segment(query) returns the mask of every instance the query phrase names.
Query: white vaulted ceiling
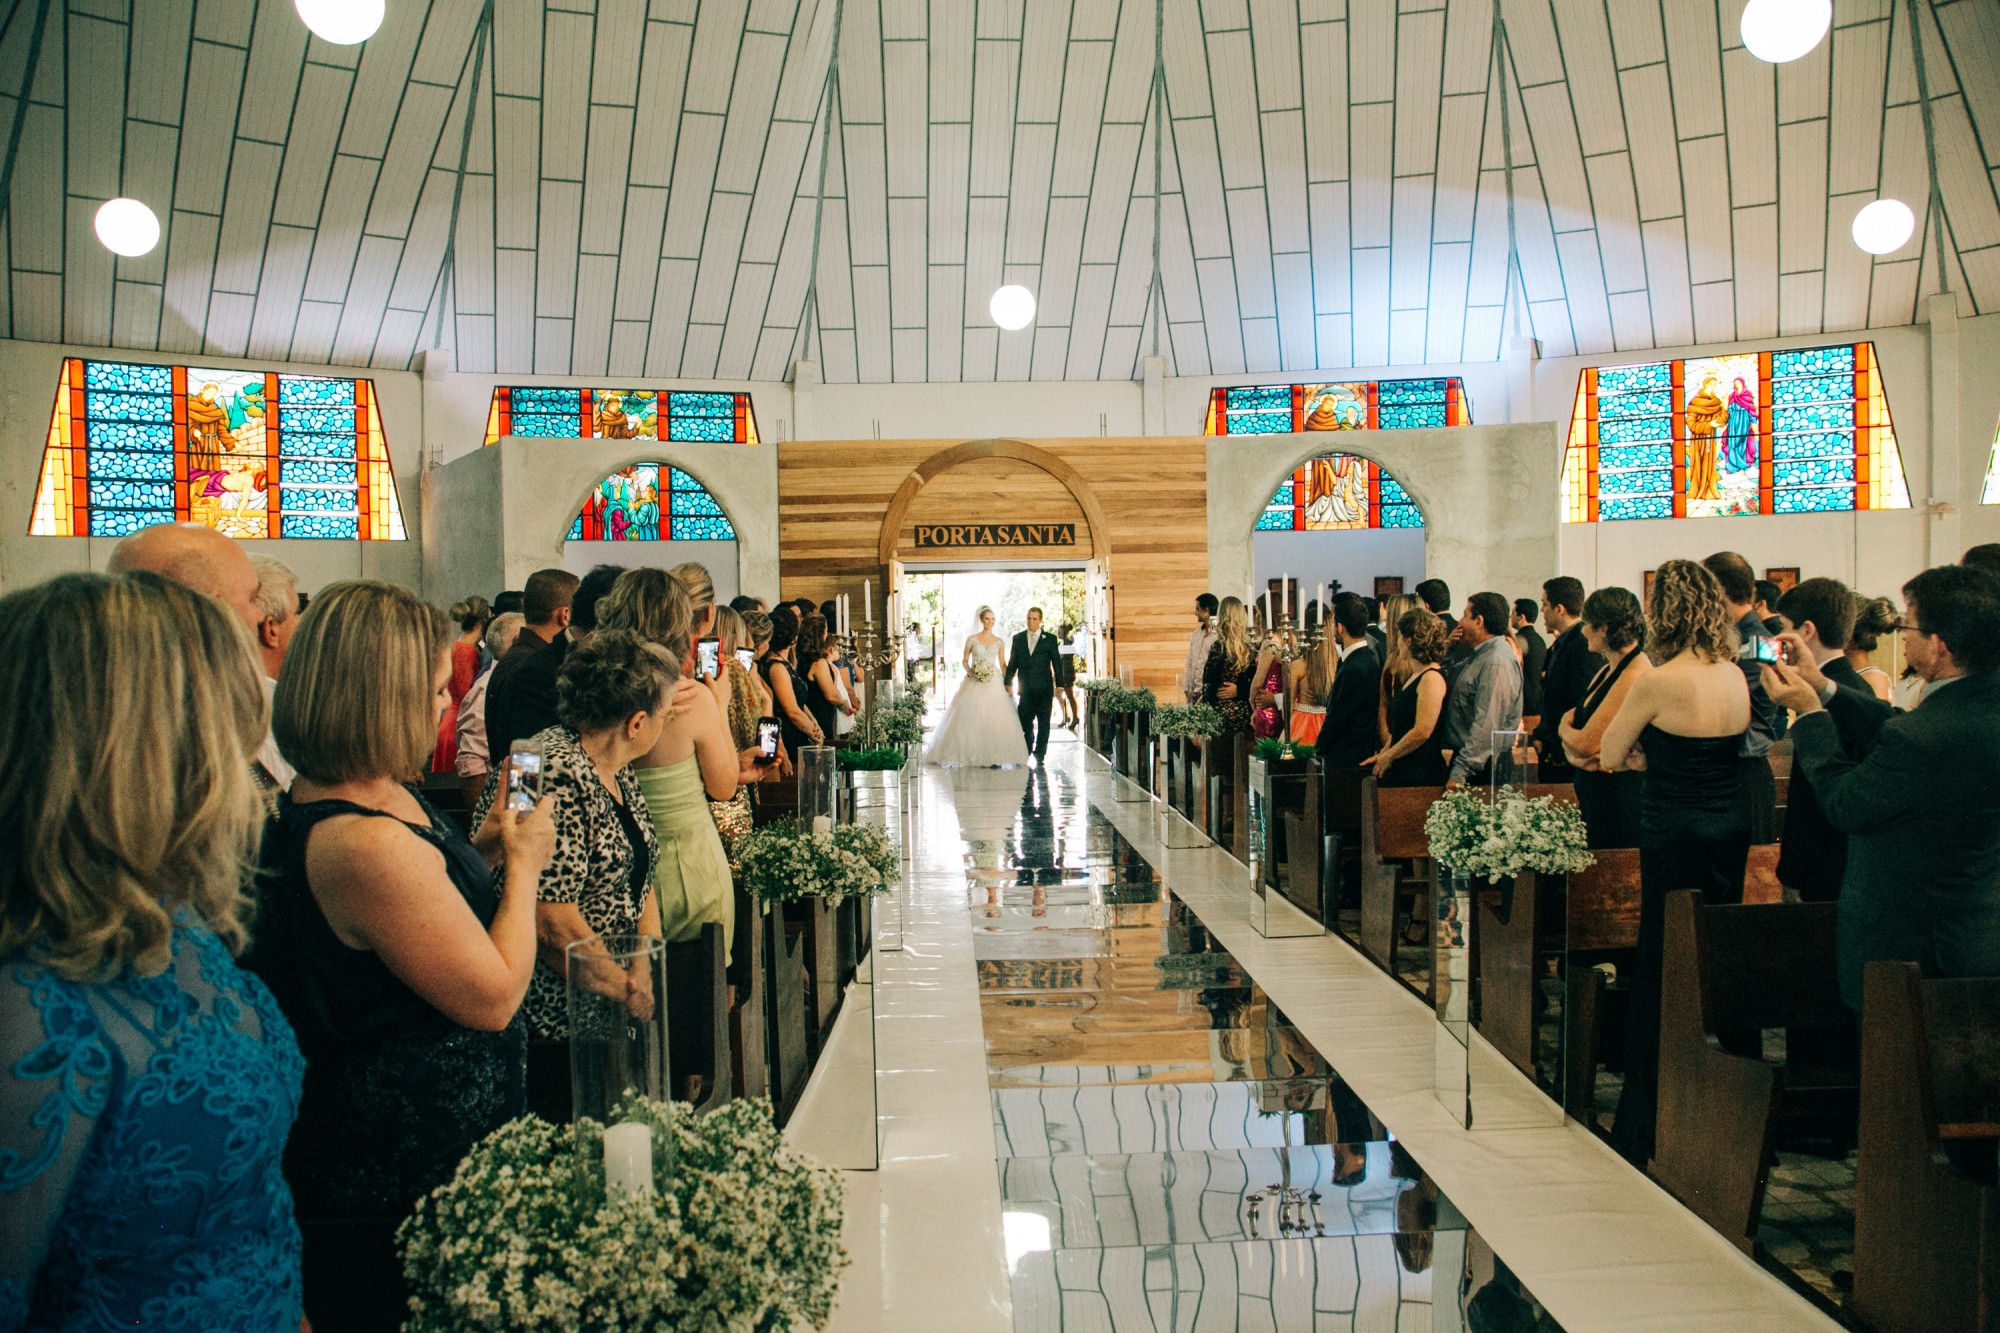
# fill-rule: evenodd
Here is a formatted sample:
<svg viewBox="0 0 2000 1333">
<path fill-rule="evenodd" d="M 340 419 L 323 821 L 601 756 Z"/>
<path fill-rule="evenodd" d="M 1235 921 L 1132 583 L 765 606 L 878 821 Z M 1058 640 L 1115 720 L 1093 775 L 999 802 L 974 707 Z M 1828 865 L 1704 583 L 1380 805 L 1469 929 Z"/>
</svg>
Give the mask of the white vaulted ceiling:
<svg viewBox="0 0 2000 1333">
<path fill-rule="evenodd" d="M 1129 378 L 1142 354 L 1153 252 L 1152 0 L 845 0 L 837 119 L 818 262 L 819 329 L 803 328 L 834 0 L 497 0 L 476 94 L 472 48 L 483 0 L 389 0 L 385 27 L 358 49 L 310 40 L 288 0 L 50 0 L 1 238 L 0 334 L 151 351 L 401 367 L 439 338 L 468 372 L 775 379 L 806 356 L 832 381 Z M 1517 245 L 1533 332 L 1552 356 L 1908 323 L 1939 280 L 1905 0 L 1835 0 L 1835 31 L 1810 57 L 1776 69 L 1747 55 L 1735 37 L 1740 0 L 1504 0 Z M 1491 0 L 1167 0 L 1162 260 L 1169 374 L 1193 375 L 1489 359 L 1500 353 L 1508 216 Z M 2000 307 L 2000 3 L 1920 0 L 1946 219 L 1945 278 L 1983 313 Z M 150 256 L 114 260 L 90 232 L 96 204 L 120 192 L 151 204 L 166 232 Z M 1847 238 L 1853 212 L 1881 192 L 1909 202 L 1921 229 L 1902 252 L 1872 260 Z M 42 0 L 14 0 L 0 44 L 0 125 L 12 118 Z M 1005 280 L 1033 288 L 1041 309 L 1029 331 L 1002 335 L 987 319 L 987 296 Z M 464 145 L 463 197 L 448 275 L 445 250 Z"/>
</svg>

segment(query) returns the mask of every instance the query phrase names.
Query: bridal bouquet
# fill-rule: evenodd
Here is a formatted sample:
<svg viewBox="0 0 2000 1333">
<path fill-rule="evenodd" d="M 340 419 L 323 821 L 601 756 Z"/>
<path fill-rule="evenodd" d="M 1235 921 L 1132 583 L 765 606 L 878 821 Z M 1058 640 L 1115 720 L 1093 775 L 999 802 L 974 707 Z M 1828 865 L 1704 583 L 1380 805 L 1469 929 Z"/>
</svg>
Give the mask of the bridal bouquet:
<svg viewBox="0 0 2000 1333">
<path fill-rule="evenodd" d="M 407 1329 L 418 1333 L 475 1330 L 599 1333 L 636 1329 L 730 1329 L 820 1327 L 831 1314 L 846 1256 L 840 1244 L 843 1199 L 840 1174 L 791 1149 L 773 1124 L 772 1107 L 765 1099 L 731 1101 L 704 1118 L 685 1105 L 635 1097 L 622 1114 L 651 1127 L 656 1144 L 653 1193 L 610 1200 L 587 1147 L 602 1130 L 590 1120 L 559 1128 L 531 1115 L 509 1122 L 474 1147 L 449 1181 L 420 1202 L 398 1233 L 412 1297 Z"/>
<path fill-rule="evenodd" d="M 967 668 L 968 678 L 981 684 L 993 682 L 997 673 L 997 663 L 988 658 L 974 657 Z"/>
</svg>

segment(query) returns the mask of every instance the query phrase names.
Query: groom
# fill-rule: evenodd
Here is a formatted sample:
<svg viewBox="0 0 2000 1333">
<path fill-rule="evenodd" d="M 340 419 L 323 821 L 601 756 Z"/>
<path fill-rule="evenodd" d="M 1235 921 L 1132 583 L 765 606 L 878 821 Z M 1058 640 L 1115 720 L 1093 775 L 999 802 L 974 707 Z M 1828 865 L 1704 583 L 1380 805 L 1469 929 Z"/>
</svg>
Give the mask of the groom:
<svg viewBox="0 0 2000 1333">
<path fill-rule="evenodd" d="M 1031 607 L 1027 613 L 1026 630 L 1014 636 L 1005 675 L 1005 683 L 1011 687 L 1016 676 L 1020 678 L 1017 711 L 1028 747 L 1038 760 L 1045 757 L 1049 736 L 1049 723 L 1059 651 L 1055 635 L 1041 633 L 1042 613 L 1039 607 Z"/>
</svg>

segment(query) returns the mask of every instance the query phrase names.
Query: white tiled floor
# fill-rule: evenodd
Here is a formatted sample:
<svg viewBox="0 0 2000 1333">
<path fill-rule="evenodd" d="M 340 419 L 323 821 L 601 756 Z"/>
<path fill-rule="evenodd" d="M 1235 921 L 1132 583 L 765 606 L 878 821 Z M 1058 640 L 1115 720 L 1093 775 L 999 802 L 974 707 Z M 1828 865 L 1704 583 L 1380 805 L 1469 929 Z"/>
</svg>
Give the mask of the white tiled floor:
<svg viewBox="0 0 2000 1333">
<path fill-rule="evenodd" d="M 1159 844 L 1152 805 L 1114 801 L 1111 774 L 1085 770 L 1083 747 L 1065 740 L 1052 747 L 1050 762 L 1075 776 L 1099 811 L 1131 841 L 1408 1149 L 1569 1333 L 1597 1330 L 1806 1330 L 1836 1326 L 1636 1173 L 1578 1125 L 1467 1132 L 1433 1096 L 1433 1018 L 1426 1007 L 1333 936 L 1267 941 L 1250 928 L 1244 868 L 1215 848 L 1171 852 Z M 874 1032 L 883 1148 L 879 1172 L 848 1171 L 847 1245 L 853 1261 L 831 1330 L 937 1330 L 1003 1332 L 1014 1327 L 988 1074 L 966 896 L 965 845 L 1012 818 L 1021 790 L 1020 774 L 928 770 L 913 812 L 914 847 L 904 950 L 876 952 Z M 793 1140 L 843 1161 L 869 1108 L 853 1078 L 823 1073 L 793 1123 Z M 852 1075 L 866 1062 L 868 1008 L 854 1003 L 841 1021 Z"/>
</svg>

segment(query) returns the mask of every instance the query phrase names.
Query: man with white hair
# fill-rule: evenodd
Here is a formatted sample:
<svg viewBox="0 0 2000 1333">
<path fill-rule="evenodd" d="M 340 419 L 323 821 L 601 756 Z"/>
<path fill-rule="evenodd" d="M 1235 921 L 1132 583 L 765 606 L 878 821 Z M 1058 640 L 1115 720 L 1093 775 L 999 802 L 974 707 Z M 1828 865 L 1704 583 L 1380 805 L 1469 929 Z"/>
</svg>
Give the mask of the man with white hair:
<svg viewBox="0 0 2000 1333">
<path fill-rule="evenodd" d="M 455 768 L 464 785 L 468 808 L 477 801 L 488 779 L 491 767 L 486 724 L 486 703 L 494 665 L 508 653 L 525 622 L 521 612 L 506 612 L 494 617 L 488 627 L 484 642 L 490 662 L 461 698 L 457 719 Z"/>
<path fill-rule="evenodd" d="M 275 692 L 276 678 L 297 623 L 297 578 L 287 565 L 270 557 L 260 556 L 250 559 L 257 581 L 253 602 L 261 618 L 252 629 L 262 661 L 262 675 L 268 707 Z M 273 736 L 268 734 L 254 759 L 269 784 L 279 790 L 288 790 L 296 773 L 280 752 Z"/>
<path fill-rule="evenodd" d="M 138 530 L 123 539 L 111 554 L 106 571 L 114 575 L 137 571 L 151 572 L 224 602 L 255 635 L 264 613 L 255 604 L 260 579 L 240 543 L 212 528 L 198 523 L 163 523 Z"/>
</svg>

